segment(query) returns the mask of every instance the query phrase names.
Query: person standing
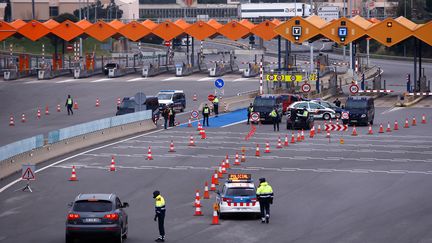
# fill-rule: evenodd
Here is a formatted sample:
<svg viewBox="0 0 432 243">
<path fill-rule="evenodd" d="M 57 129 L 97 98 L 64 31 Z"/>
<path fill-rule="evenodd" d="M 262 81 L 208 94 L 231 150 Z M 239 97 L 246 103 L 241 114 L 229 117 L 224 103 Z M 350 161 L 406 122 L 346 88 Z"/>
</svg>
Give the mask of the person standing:
<svg viewBox="0 0 432 243">
<path fill-rule="evenodd" d="M 166 209 L 165 206 L 165 199 L 160 195 L 160 191 L 154 191 L 153 193 L 153 197 L 155 200 L 155 212 L 154 221 L 157 221 L 158 223 L 159 232 L 160 236 L 154 241 L 158 242 L 164 242 L 165 240 L 165 235 L 164 222 Z"/>
<path fill-rule="evenodd" d="M 273 198 L 274 196 L 272 187 L 269 185 L 265 178 L 259 178 L 260 184 L 256 192 L 257 198 L 260 204 L 261 220 L 262 223 L 269 223 L 270 211 L 270 204 L 273 204 Z"/>
<path fill-rule="evenodd" d="M 219 100 L 217 96 L 216 95 L 213 101 L 213 105 L 215 116 L 218 117 L 219 111 L 218 113 L 219 105 Z"/>
<path fill-rule="evenodd" d="M 172 127 L 174 126 L 175 122 L 175 114 L 174 107 L 172 104 L 169 109 L 169 126 Z"/>
<path fill-rule="evenodd" d="M 169 109 L 166 107 L 165 107 L 162 112 L 162 115 L 164 119 L 164 129 L 168 129 L 167 128 L 169 117 Z"/>
<path fill-rule="evenodd" d="M 65 107 L 67 107 L 68 116 L 69 115 L 73 115 L 73 98 L 72 100 L 71 95 L 68 95 L 65 105 Z"/>
<path fill-rule="evenodd" d="M 278 132 L 279 130 L 279 112 L 278 114 L 277 109 L 278 108 L 274 107 L 270 114 L 270 116 L 272 119 L 273 124 L 274 128 L 274 131 L 276 131 L 276 128 Z"/>
<path fill-rule="evenodd" d="M 209 125 L 209 121 L 210 109 L 207 104 L 205 104 L 203 110 L 202 109 L 203 119 L 203 126 L 205 126 L 206 122 L 208 127 Z"/>
<path fill-rule="evenodd" d="M 247 123 L 249 126 L 250 122 L 250 117 L 253 111 L 253 105 L 251 102 L 249 106 L 247 109 Z"/>
<path fill-rule="evenodd" d="M 336 99 L 333 103 L 338 107 L 342 106 L 341 105 L 341 102 L 337 97 Z"/>
</svg>

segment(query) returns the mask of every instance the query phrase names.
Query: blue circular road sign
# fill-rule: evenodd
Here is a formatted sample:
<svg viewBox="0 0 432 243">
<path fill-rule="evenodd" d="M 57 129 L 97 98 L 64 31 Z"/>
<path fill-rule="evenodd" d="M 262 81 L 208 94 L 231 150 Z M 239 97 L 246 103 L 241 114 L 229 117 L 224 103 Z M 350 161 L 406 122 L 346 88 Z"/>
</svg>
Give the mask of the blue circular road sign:
<svg viewBox="0 0 432 243">
<path fill-rule="evenodd" d="M 215 83 L 215 87 L 220 89 L 224 87 L 224 81 L 221 79 L 216 79 L 214 85 Z"/>
</svg>

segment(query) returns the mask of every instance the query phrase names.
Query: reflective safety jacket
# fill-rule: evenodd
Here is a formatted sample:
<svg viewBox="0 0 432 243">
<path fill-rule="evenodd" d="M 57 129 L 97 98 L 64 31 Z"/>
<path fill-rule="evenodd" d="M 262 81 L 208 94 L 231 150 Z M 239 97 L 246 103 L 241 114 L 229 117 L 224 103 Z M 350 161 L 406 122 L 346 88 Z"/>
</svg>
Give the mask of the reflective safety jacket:
<svg viewBox="0 0 432 243">
<path fill-rule="evenodd" d="M 271 113 L 270 114 L 271 117 L 276 118 L 277 116 L 277 112 L 273 109 Z"/>
<path fill-rule="evenodd" d="M 160 195 L 158 195 L 155 199 L 155 210 L 156 214 L 164 213 L 165 211 L 165 202 L 164 198 Z"/>
<path fill-rule="evenodd" d="M 248 109 L 248 113 L 252 113 L 253 111 L 253 107 L 249 106 Z"/>
<path fill-rule="evenodd" d="M 209 107 L 204 107 L 203 110 L 203 114 L 207 114 L 206 115 L 210 113 L 210 111 Z"/>
<path fill-rule="evenodd" d="M 72 98 L 68 98 L 67 101 L 67 105 L 72 105 L 73 103 Z"/>
<path fill-rule="evenodd" d="M 213 104 L 217 105 L 219 103 L 219 99 L 217 98 L 216 98 L 213 100 Z"/>
<path fill-rule="evenodd" d="M 269 182 L 262 182 L 257 189 L 256 194 L 259 201 L 268 201 L 268 202 L 272 201 L 273 197 L 274 196 L 272 187 L 267 183 Z"/>
</svg>

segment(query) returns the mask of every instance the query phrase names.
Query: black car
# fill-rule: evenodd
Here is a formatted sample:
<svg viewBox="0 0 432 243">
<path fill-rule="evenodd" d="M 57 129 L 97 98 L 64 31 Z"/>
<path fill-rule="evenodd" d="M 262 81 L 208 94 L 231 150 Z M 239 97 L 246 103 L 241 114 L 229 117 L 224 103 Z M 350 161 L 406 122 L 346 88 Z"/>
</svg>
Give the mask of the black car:
<svg viewBox="0 0 432 243">
<path fill-rule="evenodd" d="M 347 113 L 348 111 L 348 119 L 344 119 L 342 115 L 343 124 L 348 124 L 367 125 L 369 124 L 373 125 L 375 112 L 374 104 L 374 100 L 372 97 L 364 96 L 355 96 L 351 97 L 348 97 L 344 108 Z"/>
<path fill-rule="evenodd" d="M 109 71 L 109 69 L 119 69 L 119 64 L 115 63 L 108 63 L 104 65 L 103 71 L 104 75 L 108 75 Z"/>
<path fill-rule="evenodd" d="M 136 102 L 134 97 L 124 97 L 119 107 L 118 105 L 116 115 L 122 115 L 132 113 L 134 113 L 139 105 Z M 159 117 L 160 113 L 158 98 L 157 97 L 149 96 L 150 97 L 146 97 L 146 101 L 141 105 L 146 106 L 141 109 L 144 110 L 152 110 L 152 117 L 153 121 L 155 121 L 160 118 Z"/>
<path fill-rule="evenodd" d="M 127 238 L 128 228 L 128 216 L 124 209 L 130 205 L 128 203 L 120 201 L 119 197 L 114 194 L 79 194 L 71 204 L 70 203 L 71 208 L 67 216 L 66 225 L 66 243 L 71 243 L 80 238 L 94 238 L 107 237 L 110 239 L 120 243 Z"/>
<path fill-rule="evenodd" d="M 280 121 L 281 121 L 283 105 L 283 100 L 281 96 L 277 95 L 263 95 L 255 97 L 253 104 L 253 111 L 255 112 L 259 112 L 261 122 L 272 122 L 272 117 L 271 119 L 270 114 L 274 107 L 277 107 L 278 111 L 280 115 Z"/>
<path fill-rule="evenodd" d="M 286 126 L 287 130 L 294 129 L 303 129 L 307 130 L 311 129 L 314 125 L 314 119 L 313 115 L 309 112 L 307 117 L 303 117 L 302 115 L 304 111 L 303 109 L 299 108 L 290 108 L 287 112 L 287 124 Z"/>
</svg>

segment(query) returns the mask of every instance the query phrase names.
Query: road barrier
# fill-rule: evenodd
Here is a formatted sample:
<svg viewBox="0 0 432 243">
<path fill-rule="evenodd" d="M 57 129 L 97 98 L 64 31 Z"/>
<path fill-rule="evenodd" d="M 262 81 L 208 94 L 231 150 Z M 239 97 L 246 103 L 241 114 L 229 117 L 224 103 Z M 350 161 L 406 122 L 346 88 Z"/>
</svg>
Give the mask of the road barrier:
<svg viewBox="0 0 432 243">
<path fill-rule="evenodd" d="M 14 142 L 1 147 L 0 148 L 0 161 L 2 161 L 19 154 L 38 148 L 43 146 L 43 143 L 44 139 L 43 135 L 38 135 L 33 137 Z"/>
</svg>

